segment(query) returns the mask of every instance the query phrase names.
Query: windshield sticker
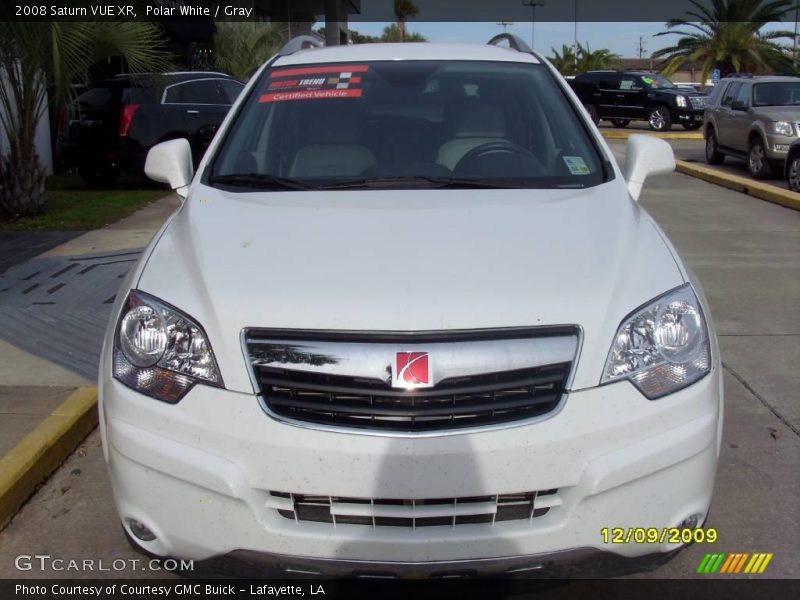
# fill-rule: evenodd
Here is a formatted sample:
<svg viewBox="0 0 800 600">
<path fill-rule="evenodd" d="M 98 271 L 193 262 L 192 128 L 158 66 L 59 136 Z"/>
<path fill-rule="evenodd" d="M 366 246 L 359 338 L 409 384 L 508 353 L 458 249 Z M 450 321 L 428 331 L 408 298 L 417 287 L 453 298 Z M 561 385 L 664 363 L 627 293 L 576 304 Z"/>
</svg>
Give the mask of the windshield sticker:
<svg viewBox="0 0 800 600">
<path fill-rule="evenodd" d="M 562 156 L 564 161 L 571 174 L 576 175 L 585 175 L 590 174 L 590 170 L 582 157 L 576 156 Z"/>
<path fill-rule="evenodd" d="M 271 82 L 268 87 L 268 92 L 259 97 L 260 103 L 313 99 L 346 98 L 358 98 L 362 97 L 363 89 L 359 86 L 362 82 L 362 74 L 368 72 L 368 65 L 342 65 L 340 66 L 323 66 L 276 70 L 270 73 Z"/>
</svg>

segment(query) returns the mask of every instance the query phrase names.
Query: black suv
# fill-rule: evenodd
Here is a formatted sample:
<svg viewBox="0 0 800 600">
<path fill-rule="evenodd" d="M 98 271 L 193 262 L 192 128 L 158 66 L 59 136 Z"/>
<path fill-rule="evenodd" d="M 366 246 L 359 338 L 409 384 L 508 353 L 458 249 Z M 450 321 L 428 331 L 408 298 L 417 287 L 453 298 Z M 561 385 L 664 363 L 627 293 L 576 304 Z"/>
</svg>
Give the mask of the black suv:
<svg viewBox="0 0 800 600">
<path fill-rule="evenodd" d="M 681 123 L 686 130 L 698 129 L 702 124 L 706 95 L 679 88 L 670 81 L 657 73 L 623 71 L 590 71 L 576 76 L 570 84 L 596 124 L 601 119 L 610 120 L 615 127 L 625 127 L 633 120 L 646 120 L 654 131 L 668 131 L 674 123 Z"/>
<path fill-rule="evenodd" d="M 108 80 L 96 81 L 72 103 L 60 109 L 57 120 L 56 158 L 60 168 L 77 167 L 80 176 L 89 184 L 109 184 L 123 172 L 142 172 L 148 150 L 155 144 L 174 138 L 185 138 L 189 140 L 196 166 L 214 133 L 243 87 L 242 83 L 222 73 L 204 72 L 180 72 L 154 75 L 122 75 Z"/>
</svg>

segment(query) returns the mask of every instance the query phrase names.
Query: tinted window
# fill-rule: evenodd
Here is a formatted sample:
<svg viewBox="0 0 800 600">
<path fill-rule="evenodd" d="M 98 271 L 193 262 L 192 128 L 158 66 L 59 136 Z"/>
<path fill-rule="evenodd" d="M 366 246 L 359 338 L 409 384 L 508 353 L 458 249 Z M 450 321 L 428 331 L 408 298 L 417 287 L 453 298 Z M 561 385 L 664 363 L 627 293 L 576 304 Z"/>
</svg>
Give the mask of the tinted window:
<svg viewBox="0 0 800 600">
<path fill-rule="evenodd" d="M 728 86 L 724 93 L 722 98 L 721 105 L 726 106 L 730 106 L 733 100 L 738 94 L 738 92 L 741 86 L 741 82 L 731 82 Z"/>
<path fill-rule="evenodd" d="M 290 179 L 314 187 L 368 180 L 398 187 L 397 178 L 418 178 L 428 177 L 465 179 L 512 187 L 583 187 L 600 184 L 604 179 L 601 158 L 573 108 L 551 74 L 541 65 L 491 62 L 391 61 L 359 65 L 347 64 L 276 68 L 264 72 L 213 162 L 212 182 L 215 177 L 249 174 Z"/>
<path fill-rule="evenodd" d="M 751 87 L 746 84 L 741 84 L 739 90 L 735 99 L 737 101 L 742 102 L 746 105 L 749 105 Z"/>
<path fill-rule="evenodd" d="M 794 82 L 779 82 L 761 83 L 754 85 L 753 100 L 754 106 L 766 106 L 795 105 L 800 104 L 800 81 Z"/>
<path fill-rule="evenodd" d="M 242 87 L 238 82 L 218 79 L 203 79 L 174 84 L 167 87 L 163 103 L 172 104 L 192 104 L 225 105 L 232 104 Z M 234 91 L 238 86 L 238 91 Z M 231 85 L 226 87 L 227 83 Z"/>
<path fill-rule="evenodd" d="M 605 89 L 612 89 L 614 90 L 619 89 L 620 82 L 620 78 L 617 74 L 609 73 L 607 74 L 603 74 L 599 76 L 599 87 Z"/>
<path fill-rule="evenodd" d="M 95 87 L 82 94 L 78 97 L 78 102 L 81 108 L 94 110 L 99 109 L 108 109 L 113 107 L 115 95 L 113 89 L 109 87 Z"/>
</svg>

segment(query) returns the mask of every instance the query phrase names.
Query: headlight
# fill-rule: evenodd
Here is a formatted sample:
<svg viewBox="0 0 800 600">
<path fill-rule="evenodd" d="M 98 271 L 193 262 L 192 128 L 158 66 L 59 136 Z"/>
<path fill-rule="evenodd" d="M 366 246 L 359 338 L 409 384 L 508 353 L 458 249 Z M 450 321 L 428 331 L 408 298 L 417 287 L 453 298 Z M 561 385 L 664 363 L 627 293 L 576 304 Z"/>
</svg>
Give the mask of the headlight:
<svg viewBox="0 0 800 600">
<path fill-rule="evenodd" d="M 131 291 L 125 304 L 115 338 L 113 357 L 113 376 L 129 387 L 151 397 L 170 403 L 176 403 L 198 382 L 221 387 L 222 382 L 216 362 L 205 332 L 197 322 L 173 307 L 143 292 Z"/>
<path fill-rule="evenodd" d="M 688 106 L 688 101 L 686 97 L 679 94 L 676 98 L 676 102 L 678 107 L 680 107 L 684 108 Z"/>
<path fill-rule="evenodd" d="M 628 378 L 648 399 L 656 399 L 685 387 L 700 379 L 710 371 L 711 361 L 707 328 L 699 302 L 691 287 L 687 284 L 656 299 L 634 312 L 623 321 L 618 330 L 605 366 L 601 384 Z"/>
<path fill-rule="evenodd" d="M 767 125 L 767 129 L 768 133 L 780 135 L 790 137 L 794 135 L 794 131 L 791 123 L 783 121 L 781 122 L 769 122 Z"/>
</svg>

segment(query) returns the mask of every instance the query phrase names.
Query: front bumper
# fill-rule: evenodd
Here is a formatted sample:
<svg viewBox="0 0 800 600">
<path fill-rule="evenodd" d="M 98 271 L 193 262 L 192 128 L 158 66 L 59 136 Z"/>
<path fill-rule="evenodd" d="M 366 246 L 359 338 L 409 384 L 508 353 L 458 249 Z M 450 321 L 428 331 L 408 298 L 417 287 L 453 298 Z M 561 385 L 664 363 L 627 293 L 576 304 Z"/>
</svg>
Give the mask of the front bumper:
<svg viewBox="0 0 800 600">
<path fill-rule="evenodd" d="M 787 156 L 789 148 L 797 139 L 797 137 L 777 135 L 766 135 L 766 144 L 767 142 L 766 154 L 769 160 L 783 165 Z"/>
<path fill-rule="evenodd" d="M 682 108 L 678 107 L 673 109 L 674 114 L 673 121 L 677 123 L 694 124 L 698 125 L 702 124 L 704 115 L 704 110 L 700 110 L 689 108 Z"/>
<path fill-rule="evenodd" d="M 310 559 L 422 564 L 483 559 L 527 557 L 536 565 L 567 551 L 580 550 L 635 557 L 676 550 L 673 544 L 602 544 L 601 529 L 619 527 L 675 527 L 692 515 L 702 523 L 711 501 L 721 434 L 722 388 L 717 361 L 711 374 L 688 388 L 655 402 L 648 401 L 628 382 L 572 392 L 559 410 L 544 421 L 475 432 L 422 437 L 384 436 L 314 430 L 277 422 L 261 411 L 256 396 L 197 386 L 178 405 L 168 405 L 140 395 L 105 375 L 101 387 L 101 431 L 117 509 L 127 528 L 129 518 L 143 522 L 157 538 L 140 546 L 156 554 L 201 560 L 238 551 Z M 539 519 L 413 528 L 294 521 L 281 515 L 270 504 L 270 491 L 338 497 L 422 499 L 480 496 L 557 488 L 561 503 Z"/>
</svg>

